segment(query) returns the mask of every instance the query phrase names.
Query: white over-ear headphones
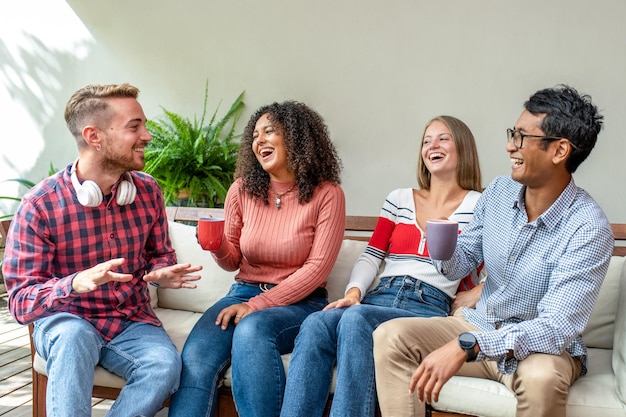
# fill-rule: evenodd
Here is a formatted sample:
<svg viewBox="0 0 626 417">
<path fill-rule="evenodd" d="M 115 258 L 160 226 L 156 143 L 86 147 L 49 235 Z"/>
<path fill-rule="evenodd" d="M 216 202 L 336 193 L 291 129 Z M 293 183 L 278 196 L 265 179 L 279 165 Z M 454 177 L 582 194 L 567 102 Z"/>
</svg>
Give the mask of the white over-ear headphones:
<svg viewBox="0 0 626 417">
<path fill-rule="evenodd" d="M 81 205 L 89 207 L 96 207 L 100 205 L 103 199 L 103 194 L 100 188 L 94 181 L 86 180 L 81 184 L 78 179 L 76 173 L 76 165 L 77 161 L 75 161 L 71 169 L 71 180 L 76 192 L 78 200 Z M 123 174 L 124 179 L 118 185 L 116 193 L 116 200 L 119 205 L 126 205 L 134 202 L 136 194 L 136 189 L 129 171 Z"/>
</svg>

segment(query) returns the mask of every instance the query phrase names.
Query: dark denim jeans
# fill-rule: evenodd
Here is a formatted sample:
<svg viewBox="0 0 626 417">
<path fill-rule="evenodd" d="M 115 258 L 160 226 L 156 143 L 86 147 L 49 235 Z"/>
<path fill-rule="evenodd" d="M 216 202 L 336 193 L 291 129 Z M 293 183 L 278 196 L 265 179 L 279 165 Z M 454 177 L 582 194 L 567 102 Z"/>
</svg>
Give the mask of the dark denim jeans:
<svg viewBox="0 0 626 417">
<path fill-rule="evenodd" d="M 217 402 L 218 384 L 232 362 L 232 388 L 236 407 L 241 417 L 275 417 L 279 414 L 284 392 L 285 376 L 281 355 L 291 352 L 302 321 L 311 313 L 321 310 L 327 303 L 326 297 L 310 297 L 296 304 L 256 311 L 244 317 L 236 326 L 231 323 L 225 331 L 215 324 L 216 318 L 220 311 L 228 306 L 246 301 L 262 291 L 257 287 L 239 282 L 233 284 L 228 294 L 207 310 L 193 328 L 184 346 L 182 354 L 183 367 L 179 389 L 172 398 L 169 411 L 169 417 L 200 417 L 213 416 Z"/>
</svg>

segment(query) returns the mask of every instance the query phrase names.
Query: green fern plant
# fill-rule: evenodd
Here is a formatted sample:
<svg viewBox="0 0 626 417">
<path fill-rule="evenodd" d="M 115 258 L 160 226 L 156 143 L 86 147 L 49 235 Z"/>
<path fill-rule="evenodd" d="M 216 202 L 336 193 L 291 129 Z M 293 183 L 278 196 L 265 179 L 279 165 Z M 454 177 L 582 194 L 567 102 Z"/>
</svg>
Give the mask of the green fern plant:
<svg viewBox="0 0 626 417">
<path fill-rule="evenodd" d="M 146 125 L 153 138 L 148 145 L 145 154 L 145 172 L 153 176 L 158 182 L 163 192 L 166 205 L 182 205 L 204 207 L 214 207 L 223 203 L 228 189 L 233 181 L 237 156 L 241 134 L 236 134 L 235 130 L 244 107 L 243 92 L 239 95 L 222 117 L 218 118 L 219 105 L 207 123 L 208 81 L 205 87 L 203 112 L 199 120 L 194 116 L 193 121 L 187 118 L 163 108 L 164 116 L 158 119 L 148 120 Z"/>
<path fill-rule="evenodd" d="M 24 187 L 28 190 L 36 185 L 33 181 L 23 178 L 14 178 L 0 181 L 0 183 L 15 182 Z M 22 198 L 21 196 L 10 196 L 0 195 L 0 201 L 4 200 L 8 200 L 10 202 L 20 202 Z M 48 176 L 52 175 L 58 171 L 51 162 L 48 171 Z M 0 214 L 0 220 L 5 220 L 11 218 L 13 215 L 13 213 L 5 214 Z"/>
<path fill-rule="evenodd" d="M 35 184 L 31 181 L 23 178 L 14 178 L 12 179 L 8 179 L 1 182 L 16 182 L 28 189 L 32 188 Z M 6 196 L 0 196 L 0 200 L 7 200 L 15 202 L 20 202 L 22 197 Z M 0 215 L 0 220 L 11 218 L 13 216 L 13 212 L 8 214 L 4 214 Z"/>
</svg>

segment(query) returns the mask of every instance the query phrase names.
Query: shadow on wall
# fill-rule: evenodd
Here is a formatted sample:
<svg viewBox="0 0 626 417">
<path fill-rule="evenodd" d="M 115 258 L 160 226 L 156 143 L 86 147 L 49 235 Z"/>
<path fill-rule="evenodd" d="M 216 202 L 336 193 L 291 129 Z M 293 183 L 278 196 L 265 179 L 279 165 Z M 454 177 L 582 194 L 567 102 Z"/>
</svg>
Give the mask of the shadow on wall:
<svg viewBox="0 0 626 417">
<path fill-rule="evenodd" d="M 79 60 L 74 53 L 56 50 L 48 46 L 37 36 L 23 32 L 15 34 L 15 38 L 4 36 L 0 39 L 0 101 L 7 122 L 0 127 L 0 180 L 19 177 L 32 179 L 36 182 L 44 178 L 55 155 L 66 153 L 69 148 L 54 146 L 55 141 L 46 140 L 46 132 L 54 132 L 53 124 L 64 128 L 63 112 L 68 95 L 65 89 L 73 87 L 61 85 L 67 78 L 68 69 L 75 68 Z M 19 191 L 15 184 L 3 184 L 0 190 L 0 194 L 17 196 Z M 0 211 L 10 211 L 10 207 L 0 207 Z M 68 132 L 68 145 L 74 144 Z M 89 41 L 83 41 L 82 50 Z M 2 202 L 3 206 L 12 203 Z"/>
</svg>

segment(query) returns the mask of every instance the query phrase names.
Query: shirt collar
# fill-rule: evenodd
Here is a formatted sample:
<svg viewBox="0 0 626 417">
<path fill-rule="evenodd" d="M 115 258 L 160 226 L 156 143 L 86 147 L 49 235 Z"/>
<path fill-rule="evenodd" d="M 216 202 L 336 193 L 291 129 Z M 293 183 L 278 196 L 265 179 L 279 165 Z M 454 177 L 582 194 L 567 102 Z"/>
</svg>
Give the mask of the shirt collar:
<svg viewBox="0 0 626 417">
<path fill-rule="evenodd" d="M 556 226 L 574 200 L 578 190 L 573 178 L 572 176 L 569 183 L 551 206 L 537 218 L 536 222 L 545 224 L 549 228 Z M 520 210 L 525 210 L 525 205 L 524 198 L 526 186 L 521 186 L 517 198 L 513 203 L 513 208 Z"/>
</svg>

